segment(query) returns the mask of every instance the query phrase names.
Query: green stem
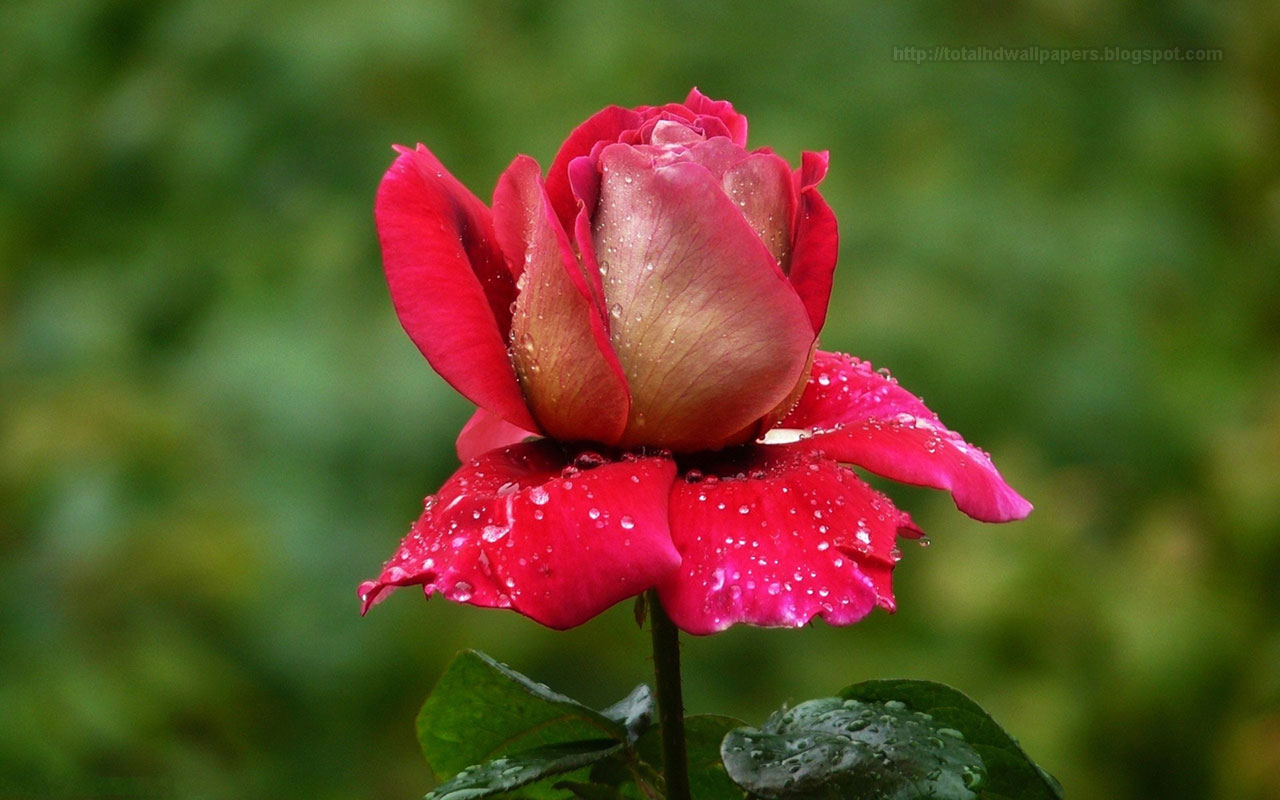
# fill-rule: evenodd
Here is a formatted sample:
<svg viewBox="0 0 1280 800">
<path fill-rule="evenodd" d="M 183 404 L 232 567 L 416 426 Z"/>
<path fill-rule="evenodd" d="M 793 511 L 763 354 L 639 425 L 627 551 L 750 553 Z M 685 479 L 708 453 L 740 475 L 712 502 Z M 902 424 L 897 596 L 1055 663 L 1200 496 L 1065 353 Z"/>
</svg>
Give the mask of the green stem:
<svg viewBox="0 0 1280 800">
<path fill-rule="evenodd" d="M 651 624 L 656 687 L 662 743 L 666 794 L 667 800 L 691 800 L 689 783 L 680 669 L 678 630 L 663 609 L 656 590 L 648 590 L 647 603 Z"/>
</svg>

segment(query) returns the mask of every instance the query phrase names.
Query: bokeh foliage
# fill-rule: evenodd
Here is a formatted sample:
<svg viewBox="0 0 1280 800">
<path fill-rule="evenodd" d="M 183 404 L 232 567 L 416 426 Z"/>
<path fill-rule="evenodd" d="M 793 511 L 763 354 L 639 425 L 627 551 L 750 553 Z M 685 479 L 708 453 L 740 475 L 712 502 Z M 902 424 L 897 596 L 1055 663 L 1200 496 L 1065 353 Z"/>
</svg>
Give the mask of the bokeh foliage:
<svg viewBox="0 0 1280 800">
<path fill-rule="evenodd" d="M 757 724 L 784 699 L 824 696 L 858 679 L 901 676 L 947 681 L 979 700 L 1077 797 L 1280 797 L 1280 170 L 1280 15 L 1275 4 L 917 3 L 508 2 L 6 0 L 0 21 L 0 794 L 354 798 L 417 796 L 430 785 L 412 726 L 421 699 L 456 650 L 475 646 L 570 695 L 601 706 L 648 677 L 647 641 L 623 606 L 574 631 L 555 634 L 509 612 L 482 611 L 400 593 L 361 621 L 354 586 L 376 572 L 432 489 L 455 467 L 451 440 L 470 410 L 427 366 L 398 328 L 382 283 L 370 205 L 392 142 L 425 142 L 482 198 L 517 151 L 547 163 L 567 129 L 602 105 L 675 101 L 693 84 L 750 114 L 754 140 L 795 159 L 802 148 L 832 150 L 826 194 L 842 222 L 842 263 L 824 343 L 889 366 L 958 429 L 985 446 L 1038 509 L 1028 522 L 991 529 L 961 518 L 940 494 L 891 488 L 933 538 L 932 549 L 908 552 L 897 573 L 900 610 L 846 629 L 738 630 L 685 643 L 688 710 L 732 714 Z M 931 46 L 1222 47 L 1220 64 L 907 63 L 892 60 L 893 47 Z"/>
</svg>

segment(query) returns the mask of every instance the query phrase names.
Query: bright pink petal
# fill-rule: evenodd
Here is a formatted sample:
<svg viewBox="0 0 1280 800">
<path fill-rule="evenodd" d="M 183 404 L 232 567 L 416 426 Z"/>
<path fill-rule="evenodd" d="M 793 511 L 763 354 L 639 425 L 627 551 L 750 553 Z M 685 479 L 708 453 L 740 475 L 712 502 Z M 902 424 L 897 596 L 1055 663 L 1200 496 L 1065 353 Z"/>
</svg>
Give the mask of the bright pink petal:
<svg viewBox="0 0 1280 800">
<path fill-rule="evenodd" d="M 897 559 L 895 541 L 899 533 L 918 534 L 909 517 L 847 469 L 818 454 L 787 446 L 761 446 L 739 451 L 733 460 L 709 466 L 705 477 L 695 471 L 673 485 L 671 501 L 671 533 L 683 560 L 680 568 L 658 584 L 663 606 L 681 629 L 694 634 L 711 634 L 738 623 L 766 626 L 802 626 L 817 615 L 834 625 L 850 624 L 864 617 L 876 605 L 894 610 L 890 573 Z"/>
<path fill-rule="evenodd" d="M 1033 507 L 1004 481 L 987 454 L 944 426 L 919 398 L 904 389 L 886 372 L 876 372 L 869 363 L 844 354 L 817 351 L 807 387 L 796 408 L 779 424 L 779 428 L 800 429 L 812 435 L 803 444 L 842 462 L 850 463 L 897 481 L 950 491 L 959 509 L 975 519 L 994 523 L 1025 518 Z"/>
<path fill-rule="evenodd" d="M 802 166 L 796 177 L 799 194 L 799 206 L 795 224 L 789 275 L 792 284 L 804 303 L 815 331 L 820 331 L 825 322 L 838 254 L 838 225 L 834 214 L 817 189 L 817 184 L 826 176 L 828 157 L 827 152 L 815 153 L 806 151 L 802 157 Z"/>
<path fill-rule="evenodd" d="M 459 433 L 456 442 L 456 450 L 460 461 L 466 462 L 491 450 L 522 442 L 528 438 L 537 436 L 539 434 L 518 427 L 479 407 Z"/>
<path fill-rule="evenodd" d="M 600 175 L 593 158 L 584 156 L 574 159 L 569 166 L 569 172 L 572 192 L 582 207 L 574 221 L 574 240 L 579 250 L 579 259 L 593 298 L 607 322 L 608 310 L 604 300 L 603 280 L 595 253 L 592 232 L 592 219 L 598 204 L 600 185 Z"/>
<path fill-rule="evenodd" d="M 515 424 L 531 429 L 537 427 L 524 404 L 507 351 L 504 327 L 510 319 L 509 307 L 514 297 L 514 284 L 495 243 L 489 209 L 455 179 L 424 146 L 414 150 L 402 149 L 378 188 L 375 212 L 387 280 L 398 317 L 410 337 L 441 376 L 468 399 Z"/>
<path fill-rule="evenodd" d="M 581 624 L 617 602 L 652 587 L 680 564 L 667 524 L 669 491 L 675 474 L 675 462 L 663 457 L 627 458 L 611 461 L 594 452 L 567 456 L 559 443 L 543 440 L 492 451 L 464 465 L 434 496 L 378 579 L 362 584 L 359 591 L 364 611 L 397 586 L 422 585 L 426 594 L 439 593 L 451 600 L 486 607 L 511 608 L 551 628 L 564 629 Z"/>
<path fill-rule="evenodd" d="M 704 95 L 695 87 L 691 90 L 684 103 L 687 108 L 700 115 L 707 115 L 717 117 L 725 124 L 734 142 L 740 146 L 746 147 L 748 128 L 747 118 L 734 110 L 732 104 L 727 101 L 715 101 Z"/>
<path fill-rule="evenodd" d="M 801 380 L 814 335 L 802 304 L 775 261 L 712 174 L 698 163 L 651 167 L 649 157 L 632 146 L 617 144 L 604 148 L 599 157 L 602 175 L 594 231 L 594 247 L 610 312 L 610 336 L 632 393 L 632 411 L 623 443 L 658 445 L 684 451 L 715 448 L 747 438 L 742 431 L 780 403 Z"/>
<path fill-rule="evenodd" d="M 573 221 L 577 214 L 577 202 L 571 190 L 568 171 L 570 162 L 575 158 L 588 155 L 598 142 L 617 142 L 624 132 L 638 127 L 644 120 L 643 115 L 637 111 L 616 106 L 609 106 L 595 114 L 573 130 L 558 151 L 548 171 L 546 179 L 546 191 L 557 216 L 565 230 L 572 230 Z"/>
</svg>

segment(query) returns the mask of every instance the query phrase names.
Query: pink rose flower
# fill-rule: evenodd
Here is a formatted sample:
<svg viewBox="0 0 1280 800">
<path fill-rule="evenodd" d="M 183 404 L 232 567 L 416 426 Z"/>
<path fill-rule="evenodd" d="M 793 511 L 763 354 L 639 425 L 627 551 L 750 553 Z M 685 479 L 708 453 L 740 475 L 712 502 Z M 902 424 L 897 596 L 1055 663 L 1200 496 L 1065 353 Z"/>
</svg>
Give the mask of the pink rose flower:
<svg viewBox="0 0 1280 800">
<path fill-rule="evenodd" d="M 798 170 L 767 149 L 746 150 L 747 118 L 694 90 L 682 105 L 603 109 L 570 133 L 544 178 L 535 160 L 519 155 L 499 179 L 491 209 L 460 184 L 423 145 L 400 152 L 377 191 L 376 217 L 392 299 L 403 326 L 437 372 L 479 408 L 457 438 L 461 467 L 434 496 L 380 576 L 359 587 L 365 611 L 394 587 L 416 584 L 460 603 L 511 608 L 553 628 L 575 627 L 617 602 L 656 586 L 670 618 L 686 632 L 705 635 L 738 623 L 798 627 L 818 615 L 833 625 L 853 623 L 876 606 L 895 608 L 889 577 L 897 558 L 896 537 L 921 535 L 911 519 L 844 465 L 853 464 L 897 481 L 949 490 L 960 510 L 984 522 L 1021 519 L 1032 507 L 1003 480 L 986 454 L 943 425 L 916 397 L 858 358 L 817 350 L 838 250 L 836 219 L 816 188 L 827 170 L 827 153 L 804 153 Z"/>
</svg>

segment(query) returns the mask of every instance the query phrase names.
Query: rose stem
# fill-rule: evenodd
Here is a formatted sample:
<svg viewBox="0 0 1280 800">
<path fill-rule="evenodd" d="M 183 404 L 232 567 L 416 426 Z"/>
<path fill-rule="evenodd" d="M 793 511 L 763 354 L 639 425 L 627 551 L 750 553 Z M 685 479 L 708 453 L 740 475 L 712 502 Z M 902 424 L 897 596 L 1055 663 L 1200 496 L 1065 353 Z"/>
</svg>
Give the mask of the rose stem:
<svg viewBox="0 0 1280 800">
<path fill-rule="evenodd" d="M 690 800 L 690 795 L 682 700 L 678 631 L 661 604 L 656 590 L 650 589 L 647 594 L 647 604 L 651 622 L 656 687 L 662 745 L 666 794 L 667 800 Z"/>
</svg>

